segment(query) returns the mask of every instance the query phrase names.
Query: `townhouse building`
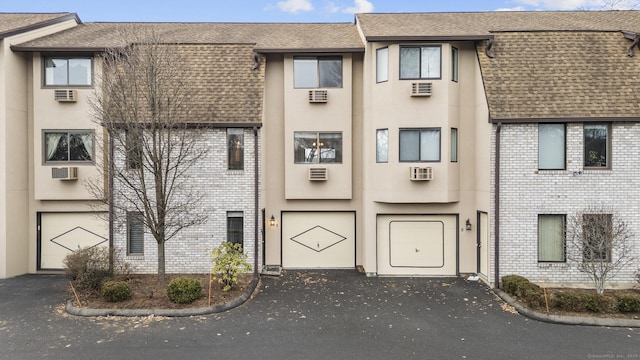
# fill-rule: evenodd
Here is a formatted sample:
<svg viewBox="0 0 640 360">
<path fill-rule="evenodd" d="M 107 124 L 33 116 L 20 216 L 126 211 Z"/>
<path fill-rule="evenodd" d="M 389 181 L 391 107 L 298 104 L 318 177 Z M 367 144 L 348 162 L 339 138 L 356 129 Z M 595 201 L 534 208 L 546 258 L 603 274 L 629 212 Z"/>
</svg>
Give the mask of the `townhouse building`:
<svg viewBox="0 0 640 360">
<path fill-rule="evenodd" d="M 640 124 L 638 36 L 640 11 L 609 11 L 601 12 L 530 12 L 357 14 L 353 23 L 295 24 L 208 23 L 83 23 L 73 14 L 1 14 L 17 23 L 3 32 L 0 73 L 3 137 L 18 144 L 4 143 L 0 221 L 6 222 L 0 241 L 0 277 L 60 269 L 63 256 L 81 246 L 108 245 L 121 249 L 138 272 L 154 272 L 157 257 L 155 242 L 131 213 L 102 208 L 82 183 L 99 175 L 98 167 L 113 149 L 114 161 L 127 161 L 116 148 L 111 149 L 86 100 L 100 91 L 101 51 L 128 45 L 121 31 L 150 31 L 185 54 L 192 92 L 201 102 L 193 109 L 207 154 L 190 175 L 190 185 L 205 196 L 195 207 L 208 215 L 207 223 L 184 230 L 167 244 L 167 272 L 207 272 L 211 267 L 206 250 L 226 240 L 240 242 L 256 267 L 357 269 L 371 276 L 453 276 L 472 273 L 494 286 L 504 274 L 520 274 L 534 281 L 565 285 L 584 285 L 589 281 L 566 257 L 566 239 L 562 232 L 567 217 L 593 204 L 613 207 L 639 235 L 636 181 L 636 137 Z M 631 286 L 639 261 L 634 261 L 615 278 L 614 285 Z M 639 258 L 636 238 L 629 257 Z"/>
</svg>

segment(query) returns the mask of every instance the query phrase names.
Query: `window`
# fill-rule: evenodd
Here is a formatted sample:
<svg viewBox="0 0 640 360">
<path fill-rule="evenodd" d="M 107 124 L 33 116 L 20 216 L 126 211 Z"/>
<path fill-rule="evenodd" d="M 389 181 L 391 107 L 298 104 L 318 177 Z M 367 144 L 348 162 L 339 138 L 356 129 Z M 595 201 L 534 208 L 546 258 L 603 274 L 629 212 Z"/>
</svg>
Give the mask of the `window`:
<svg viewBox="0 0 640 360">
<path fill-rule="evenodd" d="M 44 131 L 44 158 L 46 163 L 63 162 L 93 162 L 94 152 L 93 146 L 94 142 L 93 130 L 75 130 L 73 131 Z"/>
<path fill-rule="evenodd" d="M 125 138 L 126 144 L 127 163 L 129 169 L 139 169 L 142 165 L 142 146 L 140 142 L 140 136 L 132 131 L 126 131 Z"/>
<path fill-rule="evenodd" d="M 243 247 L 243 212 L 231 211 L 227 213 L 227 242 L 235 244 L 239 244 Z"/>
<path fill-rule="evenodd" d="M 538 215 L 538 262 L 565 262 L 565 215 Z"/>
<path fill-rule="evenodd" d="M 441 78 L 441 46 L 426 46 L 422 47 L 400 47 L 400 79 L 437 79 Z"/>
<path fill-rule="evenodd" d="M 451 149 L 451 162 L 457 162 L 458 160 L 458 129 L 456 128 L 451 128 L 451 145 L 450 143 Z"/>
<path fill-rule="evenodd" d="M 377 49 L 376 54 L 376 82 L 381 83 L 379 82 L 384 82 L 388 81 L 388 48 L 383 48 Z"/>
<path fill-rule="evenodd" d="M 138 212 L 127 212 L 127 255 L 144 255 L 144 222 L 142 213 Z"/>
<path fill-rule="evenodd" d="M 611 247 L 613 239 L 613 235 L 612 214 L 583 214 L 583 257 L 584 261 L 602 261 L 609 262 L 611 258 Z"/>
<path fill-rule="evenodd" d="M 308 132 L 294 132 L 294 151 L 295 163 L 342 163 L 342 133 Z"/>
<path fill-rule="evenodd" d="M 584 124 L 584 168 L 605 168 L 610 167 L 609 160 L 610 158 L 608 154 L 609 144 L 610 140 L 609 135 L 609 126 L 605 124 Z"/>
<path fill-rule="evenodd" d="M 294 88 L 338 88 L 342 87 L 342 57 L 296 57 L 294 60 Z"/>
<path fill-rule="evenodd" d="M 228 128 L 227 131 L 228 155 L 228 170 L 244 170 L 244 130 L 240 128 Z"/>
<path fill-rule="evenodd" d="M 400 148 L 400 162 L 415 162 L 419 161 L 432 162 L 440 161 L 440 128 L 427 128 L 425 129 L 401 129 L 399 134 Z"/>
<path fill-rule="evenodd" d="M 378 129 L 376 132 L 376 162 L 380 163 L 384 163 L 388 162 L 388 129 Z"/>
<path fill-rule="evenodd" d="M 452 63 L 452 70 L 451 77 L 452 81 L 457 82 L 458 80 L 458 49 L 454 47 L 452 47 L 451 57 Z"/>
<path fill-rule="evenodd" d="M 556 170 L 565 169 L 566 135 L 566 128 L 565 124 L 538 124 L 538 169 L 543 170 Z"/>
<path fill-rule="evenodd" d="M 45 86 L 90 86 L 92 83 L 92 57 L 74 57 L 52 56 L 44 58 L 45 70 Z"/>
</svg>

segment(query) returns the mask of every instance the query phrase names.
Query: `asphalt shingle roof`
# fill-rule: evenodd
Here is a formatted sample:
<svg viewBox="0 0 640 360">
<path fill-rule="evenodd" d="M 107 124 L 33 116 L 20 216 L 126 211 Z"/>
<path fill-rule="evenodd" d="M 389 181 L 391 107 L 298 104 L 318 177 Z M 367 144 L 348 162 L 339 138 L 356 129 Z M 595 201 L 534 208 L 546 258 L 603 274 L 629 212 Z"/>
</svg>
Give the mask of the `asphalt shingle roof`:
<svg viewBox="0 0 640 360">
<path fill-rule="evenodd" d="M 276 51 L 324 51 L 339 50 L 360 52 L 365 50 L 354 24 L 348 23 L 293 23 L 289 24 L 263 23 L 85 23 L 68 30 L 18 45 L 14 49 L 31 51 L 44 50 L 98 50 L 110 47 L 120 47 L 126 45 L 124 33 L 133 30 L 137 32 L 152 31 L 165 41 L 169 43 L 202 44 L 239 43 L 255 44 L 256 50 L 265 52 Z"/>
<path fill-rule="evenodd" d="M 48 23 L 63 19 L 75 17 L 75 14 L 71 13 L 0 13 L 0 38 L 3 38 L 12 33 L 17 33 L 42 26 Z"/>
</svg>

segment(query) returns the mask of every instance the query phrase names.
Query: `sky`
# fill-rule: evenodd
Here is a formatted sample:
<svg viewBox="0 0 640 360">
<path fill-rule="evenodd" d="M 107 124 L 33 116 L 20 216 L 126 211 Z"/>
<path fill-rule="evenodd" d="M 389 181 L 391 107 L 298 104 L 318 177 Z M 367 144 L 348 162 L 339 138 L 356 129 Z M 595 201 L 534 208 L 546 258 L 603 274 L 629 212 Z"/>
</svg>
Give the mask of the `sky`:
<svg viewBox="0 0 640 360">
<path fill-rule="evenodd" d="M 105 1 L 85 0 L 0 0 L 0 12 L 34 12 L 38 13 L 57 12 L 76 12 L 83 22 L 354 22 L 354 13 L 375 12 L 379 13 L 398 12 L 441 12 L 572 10 L 635 9 L 640 9 L 640 1 L 630 0 L 109 0 Z"/>
</svg>

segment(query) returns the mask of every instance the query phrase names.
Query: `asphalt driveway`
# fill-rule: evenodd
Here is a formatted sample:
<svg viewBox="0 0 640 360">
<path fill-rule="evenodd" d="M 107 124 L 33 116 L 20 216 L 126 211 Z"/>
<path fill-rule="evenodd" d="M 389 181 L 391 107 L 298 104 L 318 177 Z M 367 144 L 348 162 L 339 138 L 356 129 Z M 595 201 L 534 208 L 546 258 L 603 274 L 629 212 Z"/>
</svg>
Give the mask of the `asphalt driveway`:
<svg viewBox="0 0 640 360">
<path fill-rule="evenodd" d="M 401 358 L 490 359 L 551 359 L 640 358 L 640 332 L 636 329 L 557 325 L 531 320 L 515 313 L 482 284 L 458 278 L 369 278 L 354 271 L 285 271 L 281 277 L 264 277 L 253 297 L 244 305 L 224 313 L 183 318 L 144 317 L 140 318 L 88 318 L 71 316 L 63 312 L 67 280 L 60 276 L 30 275 L 0 281 L 0 359 L 124 359 L 128 358 L 147 359 L 201 358 L 208 359 L 397 359 Z"/>
</svg>

